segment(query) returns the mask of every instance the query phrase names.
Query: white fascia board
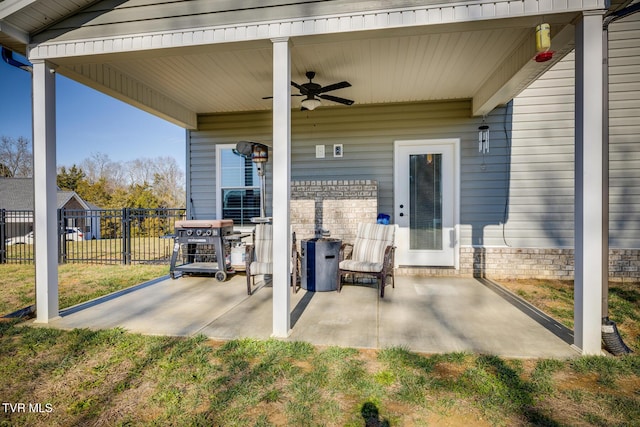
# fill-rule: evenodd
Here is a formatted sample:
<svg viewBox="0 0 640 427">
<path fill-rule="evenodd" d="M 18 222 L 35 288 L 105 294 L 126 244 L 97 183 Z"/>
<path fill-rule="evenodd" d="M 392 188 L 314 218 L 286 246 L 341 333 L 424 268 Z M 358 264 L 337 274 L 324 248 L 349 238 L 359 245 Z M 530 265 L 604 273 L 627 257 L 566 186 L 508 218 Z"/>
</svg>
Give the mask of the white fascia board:
<svg viewBox="0 0 640 427">
<path fill-rule="evenodd" d="M 29 34 L 25 31 L 22 30 L 0 19 L 0 33 L 3 33 L 22 44 L 27 45 L 30 41 Z"/>
<path fill-rule="evenodd" d="M 58 67 L 58 72 L 83 84 L 101 91 L 106 94 L 166 120 L 172 123 L 187 129 L 197 129 L 197 114 L 193 111 L 174 101 L 163 94 L 151 88 L 140 81 L 133 78 L 106 64 L 88 64 L 69 67 Z"/>
<path fill-rule="evenodd" d="M 499 105 L 505 104 L 515 97 L 542 74 L 570 52 L 575 47 L 575 27 L 567 24 L 552 40 L 551 44 L 554 55 L 552 59 L 546 62 L 539 63 L 534 60 L 536 53 L 536 45 L 534 29 L 505 60 L 497 66 L 495 71 L 492 75 L 478 91 L 472 101 L 472 116 L 482 116 L 486 115 Z"/>
<path fill-rule="evenodd" d="M 340 33 L 369 30 L 378 30 L 417 26 L 472 22 L 495 19 L 532 16 L 607 8 L 606 0 L 473 0 L 453 3 L 433 4 L 402 8 L 307 17 L 279 20 L 255 22 L 137 34 L 132 34 L 81 40 L 49 41 L 29 46 L 29 60 L 49 59 L 99 54 L 106 54 L 203 45 L 271 39 L 279 37 L 291 37 Z"/>
</svg>

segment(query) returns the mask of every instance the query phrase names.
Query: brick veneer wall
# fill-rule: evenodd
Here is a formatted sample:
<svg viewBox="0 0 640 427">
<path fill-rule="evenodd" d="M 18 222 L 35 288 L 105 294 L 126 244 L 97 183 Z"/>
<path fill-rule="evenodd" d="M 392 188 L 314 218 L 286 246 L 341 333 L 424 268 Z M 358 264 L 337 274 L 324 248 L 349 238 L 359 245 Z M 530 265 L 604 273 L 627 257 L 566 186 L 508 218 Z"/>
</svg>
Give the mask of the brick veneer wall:
<svg viewBox="0 0 640 427">
<path fill-rule="evenodd" d="M 404 275 L 483 277 L 502 279 L 548 278 L 574 280 L 574 249 L 492 248 L 484 248 L 462 247 L 460 253 L 460 269 L 448 268 L 420 268 L 405 267 L 398 269 L 397 274 Z M 636 249 L 610 249 L 609 254 L 609 275 L 611 280 L 640 280 L 640 251 Z"/>
<path fill-rule="evenodd" d="M 352 242 L 355 236 L 358 222 L 376 222 L 378 206 L 378 186 L 376 181 L 370 180 L 329 180 L 327 181 L 293 181 L 291 185 L 291 224 L 298 240 L 316 237 L 317 229 L 326 229 L 330 231 L 330 237 Z"/>
<path fill-rule="evenodd" d="M 331 236 L 351 243 L 354 239 L 358 222 L 376 222 L 378 209 L 378 186 L 375 180 L 329 180 L 327 181 L 293 181 L 291 185 L 291 224 L 298 240 L 316 237 L 317 230 L 323 228 L 330 230 Z M 397 269 L 396 275 L 405 275 L 477 277 L 487 277 L 497 279 L 552 278 L 569 280 L 574 278 L 574 249 L 493 248 L 478 248 L 463 246 L 460 250 L 460 270 L 452 268 L 404 267 Z M 611 279 L 626 280 L 640 280 L 640 251 L 635 249 L 611 249 L 609 253 L 609 271 Z"/>
</svg>

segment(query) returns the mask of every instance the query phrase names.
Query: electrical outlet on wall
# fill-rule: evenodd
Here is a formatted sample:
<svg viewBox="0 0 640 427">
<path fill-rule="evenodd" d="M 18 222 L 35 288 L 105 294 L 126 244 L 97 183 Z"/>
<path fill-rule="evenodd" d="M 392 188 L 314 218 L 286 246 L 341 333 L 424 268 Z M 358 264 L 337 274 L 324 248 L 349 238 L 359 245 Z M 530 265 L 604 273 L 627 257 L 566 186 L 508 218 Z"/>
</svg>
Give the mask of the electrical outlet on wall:
<svg viewBox="0 0 640 427">
<path fill-rule="evenodd" d="M 315 146 L 316 152 L 316 158 L 324 158 L 325 156 L 325 146 L 323 145 L 317 145 Z"/>
<path fill-rule="evenodd" d="M 334 144 L 333 147 L 333 156 L 336 157 L 343 157 L 343 144 Z"/>
</svg>

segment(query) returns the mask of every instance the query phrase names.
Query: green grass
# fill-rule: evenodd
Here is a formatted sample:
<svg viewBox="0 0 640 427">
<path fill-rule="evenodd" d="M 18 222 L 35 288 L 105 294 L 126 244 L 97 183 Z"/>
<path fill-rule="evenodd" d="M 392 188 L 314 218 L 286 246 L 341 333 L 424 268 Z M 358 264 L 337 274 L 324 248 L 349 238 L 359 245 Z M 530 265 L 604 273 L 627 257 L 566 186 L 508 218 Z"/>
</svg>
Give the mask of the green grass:
<svg viewBox="0 0 640 427">
<path fill-rule="evenodd" d="M 60 308 L 64 308 L 102 296 L 167 274 L 169 269 L 167 265 L 103 265 L 63 264 L 58 267 L 59 293 Z M 0 268 L 0 316 L 35 304 L 35 266 L 28 264 L 2 264 Z"/>
<path fill-rule="evenodd" d="M 82 261 L 88 259 L 99 262 L 120 262 L 123 258 L 122 238 L 112 239 L 107 239 L 103 239 L 76 241 L 67 241 L 65 246 L 66 250 L 66 258 L 70 261 Z M 147 261 L 162 260 L 166 261 L 170 258 L 173 248 L 174 239 L 170 239 L 155 237 L 141 237 L 135 236 L 131 238 L 131 247 L 129 250 L 133 259 Z M 25 262 L 33 260 L 34 244 L 26 244 L 24 245 L 11 245 L 6 247 L 6 257 L 10 260 L 21 260 Z"/>
<path fill-rule="evenodd" d="M 531 280 L 518 281 L 501 281 L 502 284 L 522 298 L 530 302 L 569 328 L 573 328 L 574 321 L 573 316 L 573 281 L 567 280 Z M 625 343 L 637 351 L 640 351 L 640 282 L 630 282 L 610 281 L 608 303 L 610 319 L 614 321 Z"/>
<path fill-rule="evenodd" d="M 0 410 L 0 425 L 33 426 L 68 425 L 112 425 L 337 426 L 363 426 L 366 419 L 379 425 L 428 425 L 466 420 L 465 425 L 622 425 L 627 426 L 640 425 L 640 364 L 636 355 L 619 358 L 581 358 L 573 360 L 511 360 L 489 355 L 456 354 L 422 355 L 400 348 L 389 348 L 377 352 L 333 347 L 317 348 L 303 342 L 263 341 L 245 339 L 219 343 L 202 336 L 187 338 L 143 336 L 116 329 L 101 331 L 78 330 L 66 331 L 21 326 L 11 322 L 0 323 L 0 389 L 5 402 L 35 402 L 53 408 L 51 413 L 12 413 Z"/>
<path fill-rule="evenodd" d="M 622 357 L 581 357 L 570 360 L 522 360 L 464 353 L 422 355 L 398 346 L 375 351 L 336 347 L 316 347 L 304 342 L 244 339 L 216 342 L 201 336 L 185 338 L 135 335 L 120 329 L 94 331 L 83 329 L 64 331 L 20 324 L 17 320 L 0 321 L 0 395 L 5 403 L 24 403 L 42 411 L 13 412 L 8 408 L 0 408 L 0 426 L 110 425 L 119 426 L 365 426 L 444 425 L 497 426 L 529 425 L 552 426 L 640 426 L 640 357 L 635 354 Z M 84 266 L 73 264 L 60 266 L 61 300 L 72 304 L 167 273 L 167 266 Z M 30 298 L 12 290 L 33 288 L 33 266 L 0 265 L 0 294 L 3 300 L 11 299 L 14 306 Z M 636 288 L 627 285 L 614 288 L 613 306 L 627 331 L 637 330 L 639 311 Z M 568 310 L 566 285 L 554 283 L 523 290 L 539 304 Z"/>
</svg>

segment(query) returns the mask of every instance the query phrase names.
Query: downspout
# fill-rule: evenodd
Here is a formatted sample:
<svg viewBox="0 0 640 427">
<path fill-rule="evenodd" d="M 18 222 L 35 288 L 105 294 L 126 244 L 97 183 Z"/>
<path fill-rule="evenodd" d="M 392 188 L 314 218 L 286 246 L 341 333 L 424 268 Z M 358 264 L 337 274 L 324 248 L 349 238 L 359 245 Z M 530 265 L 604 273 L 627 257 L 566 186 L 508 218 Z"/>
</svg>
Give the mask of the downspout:
<svg viewBox="0 0 640 427">
<path fill-rule="evenodd" d="M 619 10 L 605 17 L 603 21 L 603 106 L 603 133 L 602 137 L 603 149 L 603 179 L 606 183 L 606 196 L 608 199 L 609 186 L 608 182 L 609 178 L 609 64 L 609 54 L 608 50 L 609 40 L 609 33 L 608 28 L 611 23 L 640 11 L 640 2 Z M 602 285 L 602 322 L 601 327 L 602 339 L 606 350 L 615 355 L 622 355 L 631 353 L 632 351 L 623 341 L 614 322 L 609 319 L 608 306 L 608 268 L 603 272 Z M 608 231 L 608 212 L 605 212 L 606 228 Z M 608 260 L 608 232 L 607 235 L 607 249 L 605 255 Z"/>
<path fill-rule="evenodd" d="M 1 48 L 1 56 L 4 61 L 9 65 L 19 68 L 25 71 L 32 72 L 32 66 L 21 62 L 13 58 L 13 52 L 3 46 Z"/>
</svg>

